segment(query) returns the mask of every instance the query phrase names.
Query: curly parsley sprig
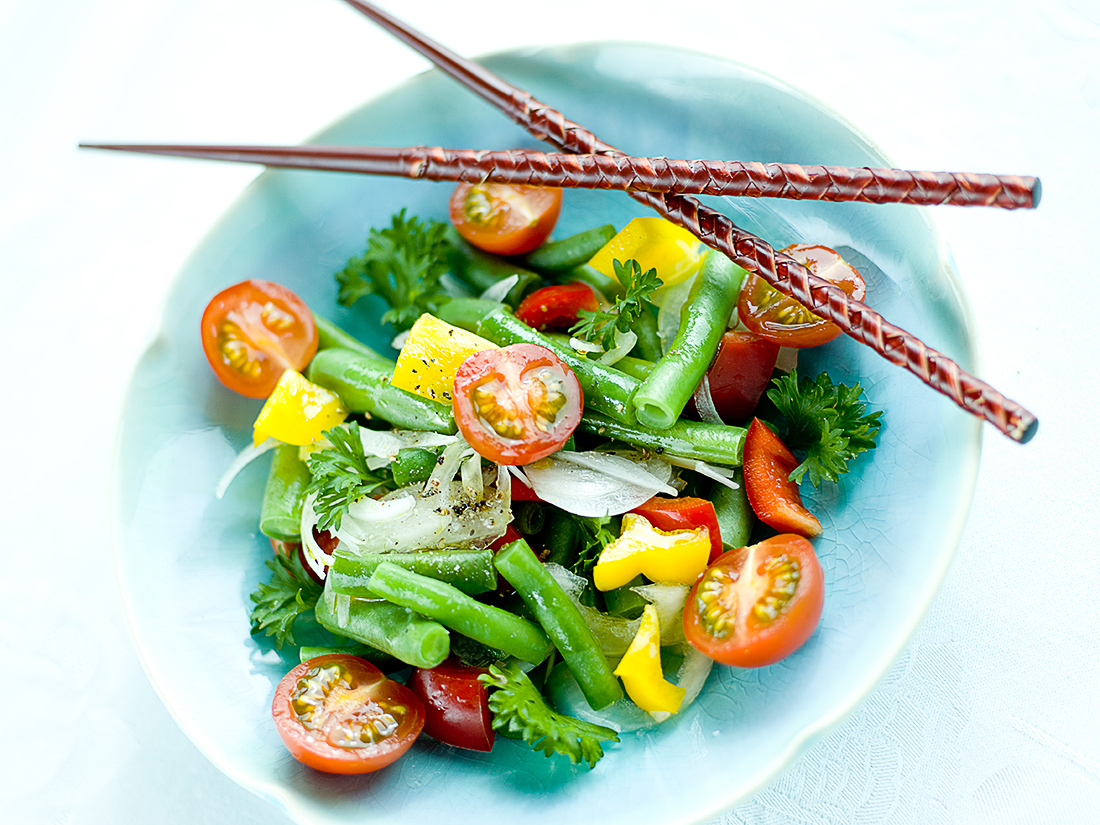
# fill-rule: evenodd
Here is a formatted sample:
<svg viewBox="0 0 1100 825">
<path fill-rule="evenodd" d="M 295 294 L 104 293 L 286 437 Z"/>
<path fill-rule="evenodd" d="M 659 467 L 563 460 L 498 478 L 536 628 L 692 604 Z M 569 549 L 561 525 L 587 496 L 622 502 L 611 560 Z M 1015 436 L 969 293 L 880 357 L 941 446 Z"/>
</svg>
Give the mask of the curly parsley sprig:
<svg viewBox="0 0 1100 825">
<path fill-rule="evenodd" d="M 313 508 L 318 517 L 317 527 L 321 530 L 332 531 L 339 529 L 342 517 L 354 502 L 385 485 L 390 480 L 384 472 L 369 468 L 360 435 L 358 423 L 351 421 L 328 430 L 325 434 L 331 446 L 310 453 L 306 459 L 312 478 L 306 492 L 307 496 L 316 492 Z"/>
<path fill-rule="evenodd" d="M 614 335 L 617 329 L 621 334 L 629 331 L 641 315 L 652 307 L 649 296 L 662 285 L 655 268 L 643 272 L 637 260 L 631 259 L 625 262 L 613 260 L 615 275 L 624 290 L 624 294 L 618 298 L 610 309 L 593 311 L 585 310 L 578 311 L 578 322 L 569 330 L 574 336 L 599 344 L 606 350 L 614 347 Z"/>
<path fill-rule="evenodd" d="M 280 554 L 264 563 L 273 572 L 268 583 L 261 582 L 250 598 L 255 605 L 250 616 L 253 635 L 262 632 L 273 637 L 276 649 L 281 649 L 284 644 L 296 644 L 293 635 L 294 626 L 299 617 L 312 611 L 321 595 L 323 588 L 308 574 L 295 551 L 288 556 Z"/>
<path fill-rule="evenodd" d="M 848 471 L 848 461 L 864 451 L 875 447 L 881 423 L 882 411 L 866 412 L 866 406 L 861 400 L 863 390 L 859 383 L 851 387 L 841 384 L 834 384 L 828 374 L 823 372 L 814 379 L 798 376 L 796 369 L 787 374 L 776 378 L 766 395 L 783 417 L 784 431 L 780 434 L 788 448 L 806 456 L 790 475 L 791 481 L 800 482 L 805 477 L 815 486 L 819 486 L 822 480 L 837 481 L 840 475 Z"/>
</svg>

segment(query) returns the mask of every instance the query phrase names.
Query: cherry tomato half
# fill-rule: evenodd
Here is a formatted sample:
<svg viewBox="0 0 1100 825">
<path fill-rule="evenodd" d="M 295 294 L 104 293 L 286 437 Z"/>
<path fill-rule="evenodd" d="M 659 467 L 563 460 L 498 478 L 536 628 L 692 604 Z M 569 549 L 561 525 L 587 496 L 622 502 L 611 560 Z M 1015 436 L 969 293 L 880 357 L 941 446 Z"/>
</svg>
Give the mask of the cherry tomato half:
<svg viewBox="0 0 1100 825">
<path fill-rule="evenodd" d="M 842 332 L 837 325 L 809 311 L 794 299 L 782 294 L 756 273 L 749 273 L 741 290 L 737 307 L 739 319 L 746 328 L 761 337 L 785 347 L 803 348 L 821 345 L 836 338 Z M 866 290 L 864 279 L 832 249 L 817 245 L 792 245 L 780 251 L 803 264 L 814 274 L 839 286 L 852 298 L 863 300 Z"/>
<path fill-rule="evenodd" d="M 707 527 L 711 544 L 711 552 L 707 563 L 712 562 L 724 551 L 717 516 L 713 503 L 702 498 L 686 496 L 671 498 L 655 496 L 646 502 L 630 511 L 644 516 L 657 530 L 670 531 Z"/>
<path fill-rule="evenodd" d="M 797 459 L 775 434 L 760 419 L 754 419 L 747 432 L 743 450 L 743 470 L 746 493 L 754 513 L 766 524 L 782 532 L 796 533 L 808 537 L 820 535 L 822 531 L 820 522 L 803 504 L 797 484 L 789 479 L 789 475 L 799 465 Z"/>
<path fill-rule="evenodd" d="M 519 343 L 500 348 L 488 349 L 469 356 L 458 368 L 454 382 L 453 405 L 457 425 L 467 442 L 482 456 L 500 464 L 527 464 L 559 450 L 579 423 L 583 407 L 582 391 L 574 372 L 550 350 L 537 344 Z"/>
<path fill-rule="evenodd" d="M 599 299 L 593 289 L 587 284 L 577 282 L 569 284 L 553 285 L 538 289 L 523 299 L 516 310 L 515 317 L 537 330 L 556 329 L 568 329 L 575 325 L 582 310 L 594 312 L 600 308 Z"/>
<path fill-rule="evenodd" d="M 492 183 L 460 183 L 453 192 L 449 204 L 450 218 L 458 232 L 472 245 L 487 252 L 505 255 L 517 255 L 531 251 L 540 245 L 549 237 L 559 217 L 562 199 L 562 189 Z"/>
<path fill-rule="evenodd" d="M 714 359 L 706 374 L 706 379 L 712 404 L 716 413 L 725 422 L 743 422 L 751 416 L 770 381 L 779 353 L 779 346 L 752 333 L 742 330 L 730 330 L 723 335 Z M 694 395 L 690 408 L 695 409 Z"/>
<path fill-rule="evenodd" d="M 307 766 L 329 773 L 346 774 L 368 773 L 389 765 L 406 752 L 419 735 L 424 725 L 425 713 L 421 700 L 405 686 L 389 679 L 370 663 L 360 658 L 344 654 L 330 654 L 313 658 L 297 666 L 286 675 L 276 689 L 272 710 L 278 732 L 292 756 Z"/>
<path fill-rule="evenodd" d="M 754 545 L 726 552 L 711 564 L 692 588 L 685 604 L 683 622 L 686 639 L 700 651 L 720 663 L 745 668 L 769 665 L 791 654 L 809 639 L 818 624 L 824 605 L 824 582 L 822 570 L 810 542 L 801 536 L 781 533 Z"/>
<path fill-rule="evenodd" d="M 267 398 L 287 369 L 302 370 L 312 358 L 318 348 L 318 334 L 311 311 L 296 294 L 278 284 L 260 280 L 249 280 L 230 287 L 217 294 L 206 307 L 201 322 L 201 335 L 204 352 L 217 377 L 228 388 L 250 398 Z"/>
<path fill-rule="evenodd" d="M 466 749 L 488 752 L 493 748 L 495 734 L 492 726 L 493 716 L 488 703 L 488 688 L 477 679 L 487 669 L 465 666 L 453 657 L 433 669 L 414 669 L 407 686 L 424 702 L 426 717 L 424 733 L 443 743 Z"/>
</svg>

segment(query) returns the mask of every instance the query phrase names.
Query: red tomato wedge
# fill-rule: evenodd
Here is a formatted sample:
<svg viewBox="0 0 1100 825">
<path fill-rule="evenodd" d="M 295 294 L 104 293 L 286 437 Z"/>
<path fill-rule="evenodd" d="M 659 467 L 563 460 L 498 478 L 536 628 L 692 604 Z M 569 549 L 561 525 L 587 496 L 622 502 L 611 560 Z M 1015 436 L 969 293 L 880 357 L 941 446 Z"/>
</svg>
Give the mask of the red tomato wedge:
<svg viewBox="0 0 1100 825">
<path fill-rule="evenodd" d="M 706 374 L 705 379 L 714 410 L 724 422 L 741 422 L 749 419 L 770 381 L 778 357 L 780 346 L 745 330 L 730 330 L 723 335 L 714 359 Z M 700 386 L 691 402 L 692 409 L 698 410 L 695 399 L 702 390 Z"/>
<path fill-rule="evenodd" d="M 750 331 L 781 346 L 799 348 L 818 346 L 836 338 L 842 332 L 838 326 L 809 311 L 794 299 L 782 294 L 756 273 L 749 273 L 740 292 L 737 310 L 740 321 Z M 792 245 L 781 251 L 803 264 L 814 274 L 839 286 L 851 297 L 862 301 L 867 291 L 863 277 L 831 248 L 817 245 Z"/>
<path fill-rule="evenodd" d="M 797 459 L 775 434 L 760 419 L 754 419 L 747 432 L 743 452 L 743 471 L 746 493 L 753 511 L 761 521 L 777 530 L 812 537 L 820 535 L 822 531 L 821 523 L 803 504 L 797 484 L 789 479 L 789 475 L 799 465 Z"/>
<path fill-rule="evenodd" d="M 583 407 L 582 391 L 574 372 L 550 350 L 537 344 L 519 343 L 500 348 L 489 349 L 470 355 L 459 367 L 454 380 L 453 406 L 457 425 L 467 442 L 482 456 L 501 464 L 527 464 L 559 450 L 579 423 Z"/>
<path fill-rule="evenodd" d="M 449 204 L 450 219 L 461 236 L 472 245 L 487 252 L 504 255 L 519 255 L 535 249 L 549 237 L 559 217 L 562 200 L 562 190 L 556 188 L 490 183 L 460 183 L 453 192 Z"/>
<path fill-rule="evenodd" d="M 466 749 L 487 752 L 493 748 L 495 735 L 492 725 L 493 717 L 489 707 L 487 687 L 477 679 L 486 669 L 465 666 L 453 657 L 433 669 L 414 669 L 407 685 L 424 703 L 426 717 L 424 733 L 443 743 Z"/>
<path fill-rule="evenodd" d="M 386 677 L 370 663 L 357 657 L 343 654 L 331 654 L 314 658 L 297 666 L 286 675 L 276 689 L 272 710 L 278 732 L 292 756 L 303 764 L 324 772 L 340 774 L 360 774 L 375 771 L 390 764 L 406 752 L 419 735 L 424 725 L 425 713 L 422 701 L 405 686 Z"/>
<path fill-rule="evenodd" d="M 201 322 L 201 336 L 204 352 L 217 377 L 228 388 L 250 398 L 267 398 L 287 369 L 302 370 L 312 358 L 318 348 L 318 334 L 311 311 L 296 294 L 278 284 L 260 280 L 249 280 L 230 287 L 217 294 L 206 307 Z"/>
<path fill-rule="evenodd" d="M 824 577 L 812 545 L 804 537 L 783 533 L 754 545 L 730 551 L 711 564 L 692 588 L 685 604 L 683 619 L 685 636 L 693 646 L 719 663 L 746 668 L 770 665 L 791 654 L 809 639 L 818 624 L 824 605 Z"/>
<path fill-rule="evenodd" d="M 695 529 L 702 526 L 707 528 L 711 544 L 711 551 L 708 563 L 713 561 L 723 553 L 723 547 L 716 512 L 713 504 L 705 499 L 694 497 L 669 498 L 660 496 L 655 496 L 640 506 L 630 511 L 644 516 L 655 528 L 664 531 Z"/>
<path fill-rule="evenodd" d="M 558 329 L 568 329 L 575 325 L 582 310 L 593 312 L 598 311 L 600 304 L 599 299 L 593 289 L 587 284 L 578 282 L 570 284 L 554 285 L 541 288 L 533 292 L 525 298 L 516 309 L 515 317 L 537 330 Z"/>
</svg>

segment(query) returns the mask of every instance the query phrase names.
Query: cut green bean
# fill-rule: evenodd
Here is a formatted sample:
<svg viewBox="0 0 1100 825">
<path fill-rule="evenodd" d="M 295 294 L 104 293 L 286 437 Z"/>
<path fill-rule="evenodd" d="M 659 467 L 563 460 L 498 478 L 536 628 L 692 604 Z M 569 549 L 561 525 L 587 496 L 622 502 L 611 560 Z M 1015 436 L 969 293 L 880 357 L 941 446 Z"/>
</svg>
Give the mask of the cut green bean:
<svg viewBox="0 0 1100 825">
<path fill-rule="evenodd" d="M 665 430 L 678 419 L 713 360 L 736 302 L 745 271 L 723 254 L 711 251 L 707 255 L 681 312 L 679 330 L 668 349 L 635 393 L 633 402 L 638 421 L 647 426 Z"/>
<path fill-rule="evenodd" d="M 299 653 L 301 662 L 324 655 L 338 654 L 355 656 L 366 660 L 384 672 L 388 673 L 403 669 L 406 665 L 388 654 L 368 645 L 360 643 L 355 645 L 347 646 L 304 646 L 300 648 Z"/>
<path fill-rule="evenodd" d="M 517 259 L 526 267 L 540 273 L 555 273 L 575 268 L 587 263 L 594 255 L 614 237 L 617 231 L 614 225 L 606 224 L 582 231 L 558 240 L 545 242 L 534 250 Z"/>
<path fill-rule="evenodd" d="M 518 532 L 524 536 L 529 536 L 540 533 L 546 525 L 546 509 L 541 503 L 532 501 L 513 502 L 512 508 L 514 517 L 512 524 Z"/>
<path fill-rule="evenodd" d="M 493 561 L 493 551 L 489 548 L 476 550 L 438 549 L 399 553 L 377 553 L 355 554 L 338 547 L 328 574 L 332 588 L 337 592 L 360 597 L 378 596 L 369 587 L 368 582 L 380 564 L 390 562 L 421 575 L 450 583 L 470 596 L 497 590 L 497 576 Z"/>
<path fill-rule="evenodd" d="M 335 348 L 318 352 L 310 364 L 307 377 L 311 381 L 336 393 L 350 412 L 381 418 L 397 427 L 448 434 L 453 434 L 456 430 L 452 407 L 422 397 L 390 385 L 392 367 L 388 370 L 375 360 L 351 350 Z"/>
<path fill-rule="evenodd" d="M 433 668 L 442 663 L 450 653 L 450 634 L 442 625 L 384 599 L 359 599 L 335 593 L 330 586 L 326 586 L 315 610 L 317 621 L 328 630 L 370 646 L 414 667 Z"/>
<path fill-rule="evenodd" d="M 394 482 L 398 487 L 403 487 L 428 480 L 437 463 L 438 452 L 418 447 L 400 448 L 390 466 L 393 474 Z"/>
<path fill-rule="evenodd" d="M 501 346 L 522 342 L 538 344 L 551 350 L 574 371 L 581 386 L 584 396 L 586 409 L 596 410 L 625 423 L 633 423 L 634 419 L 631 398 L 638 386 L 637 380 L 617 370 L 580 356 L 569 347 L 527 325 L 502 307 L 487 315 L 478 326 L 478 334 Z"/>
<path fill-rule="evenodd" d="M 662 357 L 662 346 L 659 333 L 657 317 L 651 311 L 643 310 L 631 328 L 637 336 L 637 342 L 633 350 L 637 357 L 650 361 L 656 361 Z"/>
<path fill-rule="evenodd" d="M 495 563 L 499 572 L 516 590 L 533 613 L 555 645 L 578 682 L 589 704 L 598 710 L 622 698 L 623 691 L 597 641 L 576 605 L 533 553 L 526 541 L 521 539 L 505 546 L 496 557 Z"/>
<path fill-rule="evenodd" d="M 635 357 L 627 355 L 615 362 L 614 368 L 643 382 L 653 370 L 655 366 L 655 362 L 650 360 Z"/>
<path fill-rule="evenodd" d="M 581 540 L 581 529 L 572 515 L 554 507 L 550 512 L 547 525 L 540 538 L 547 552 L 546 563 L 554 563 L 570 569 L 578 558 Z"/>
<path fill-rule="evenodd" d="M 615 279 L 611 278 L 588 264 L 583 264 L 572 269 L 556 273 L 552 277 L 555 282 L 564 284 L 579 281 L 592 287 L 605 297 L 611 299 L 623 294 L 622 286 Z"/>
<path fill-rule="evenodd" d="M 382 597 L 416 612 L 490 647 L 534 664 L 544 661 L 554 647 L 537 625 L 499 608 L 479 602 L 447 583 L 414 573 L 391 562 L 380 563 L 369 581 L 369 588 Z"/>
<path fill-rule="evenodd" d="M 449 225 L 446 236 L 454 252 L 448 257 L 452 274 L 477 296 L 515 274 L 519 279 L 504 298 L 504 302 L 515 307 L 525 294 L 543 283 L 541 276 L 508 259 L 487 253 L 469 244 L 453 227 Z"/>
<path fill-rule="evenodd" d="M 333 349 L 345 349 L 354 351 L 381 364 L 386 364 L 391 373 L 395 365 L 395 361 L 376 351 L 323 317 L 314 315 L 314 319 L 318 332 L 319 339 L 318 350 Z"/>
<path fill-rule="evenodd" d="M 593 411 L 586 410 L 579 426 L 581 431 L 606 438 L 621 441 L 673 456 L 704 461 L 726 466 L 740 466 L 746 429 L 737 426 L 712 424 L 681 419 L 667 429 L 657 429 L 638 424 L 625 424 L 610 417 Z"/>
<path fill-rule="evenodd" d="M 741 470 L 736 470 L 732 480 L 740 486 L 736 489 L 732 489 L 726 485 L 715 482 L 709 496 L 715 508 L 723 546 L 728 550 L 746 546 L 749 542 L 755 522 L 755 517 L 748 499 Z"/>
<path fill-rule="evenodd" d="M 452 325 L 475 333 L 479 323 L 487 315 L 501 306 L 501 302 L 478 298 L 462 297 L 464 298 L 453 298 L 442 305 L 435 313 L 440 320 Z"/>
<path fill-rule="evenodd" d="M 300 541 L 300 528 L 302 505 L 311 476 L 308 466 L 299 457 L 299 447 L 280 443 L 273 451 L 273 456 L 261 504 L 260 529 L 266 536 L 280 541 L 295 542 Z"/>
<path fill-rule="evenodd" d="M 625 585 L 603 593 L 604 605 L 610 615 L 631 619 L 639 618 L 649 601 L 632 588 L 646 584 L 644 578 L 639 575 Z"/>
</svg>

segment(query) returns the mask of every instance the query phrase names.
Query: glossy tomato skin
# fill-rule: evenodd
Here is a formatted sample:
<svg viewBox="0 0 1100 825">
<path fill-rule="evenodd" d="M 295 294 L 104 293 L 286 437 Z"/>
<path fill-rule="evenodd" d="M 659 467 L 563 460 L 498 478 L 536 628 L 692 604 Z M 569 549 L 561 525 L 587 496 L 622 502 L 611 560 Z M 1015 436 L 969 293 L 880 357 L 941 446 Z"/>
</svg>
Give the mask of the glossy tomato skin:
<svg viewBox="0 0 1100 825">
<path fill-rule="evenodd" d="M 488 672 L 485 668 L 467 667 L 453 657 L 433 669 L 414 669 L 407 686 L 423 701 L 426 715 L 424 733 L 439 741 L 456 747 L 483 752 L 491 751 L 495 740 L 495 733 L 492 727 L 493 717 L 488 704 L 488 689 L 477 677 Z"/>
<path fill-rule="evenodd" d="M 560 449 L 579 423 L 583 409 L 583 397 L 579 382 L 572 370 L 549 349 L 535 344 L 520 343 L 474 353 L 460 365 L 456 373 L 452 401 L 457 425 L 467 442 L 481 455 L 497 463 L 517 465 L 535 461 Z"/>
<path fill-rule="evenodd" d="M 724 422 L 742 422 L 750 418 L 769 384 L 776 364 L 780 348 L 777 344 L 745 330 L 730 330 L 723 335 L 714 359 L 706 374 L 706 382 L 715 411 Z"/>
<path fill-rule="evenodd" d="M 777 530 L 813 538 L 822 532 L 820 521 L 804 506 L 797 484 L 789 479 L 789 475 L 799 465 L 797 459 L 775 434 L 760 419 L 753 419 L 746 435 L 743 452 L 743 473 L 746 493 L 753 511 L 761 521 Z"/>
<path fill-rule="evenodd" d="M 834 339 L 842 332 L 837 325 L 806 310 L 799 302 L 779 292 L 756 273 L 749 273 L 740 292 L 737 309 L 740 321 L 748 330 L 765 339 L 784 347 L 803 348 L 818 346 Z M 780 251 L 803 264 L 814 274 L 839 286 L 851 297 L 862 301 L 867 293 L 863 277 L 832 249 L 818 245 L 792 245 Z"/>
<path fill-rule="evenodd" d="M 762 667 L 781 660 L 802 646 L 812 635 L 820 619 L 824 603 L 824 576 L 812 546 L 804 537 L 781 533 L 755 545 L 726 552 L 711 564 L 692 588 L 685 604 L 683 623 L 686 638 L 693 646 L 719 663 L 744 668 Z"/>
<path fill-rule="evenodd" d="M 713 503 L 702 498 L 686 496 L 671 498 L 655 496 L 631 511 L 644 517 L 657 529 L 665 532 L 703 527 L 707 528 L 711 544 L 711 551 L 708 562 L 712 562 L 723 553 L 723 548 L 717 516 Z"/>
<path fill-rule="evenodd" d="M 344 654 L 330 654 L 313 658 L 297 666 L 286 675 L 276 689 L 271 711 L 280 736 L 293 757 L 307 766 L 327 773 L 360 774 L 371 772 L 391 764 L 409 749 L 423 729 L 425 716 L 423 702 L 407 687 L 387 678 L 374 666 L 361 658 Z M 302 700 L 322 694 L 325 713 L 316 713 L 310 703 Z"/>
<path fill-rule="evenodd" d="M 204 352 L 217 377 L 227 387 L 247 397 L 262 398 L 268 397 L 287 369 L 302 370 L 315 355 L 318 345 L 318 332 L 312 314 L 304 302 L 293 292 L 278 284 L 260 280 L 250 280 L 239 283 L 220 292 L 207 305 L 201 320 L 201 338 Z"/>
<path fill-rule="evenodd" d="M 595 291 L 587 284 L 577 282 L 569 284 L 553 285 L 541 288 L 533 292 L 525 298 L 516 309 L 515 316 L 528 325 L 538 330 L 559 329 L 569 329 L 577 323 L 581 311 L 595 312 L 599 309 L 600 303 Z"/>
<path fill-rule="evenodd" d="M 557 188 L 490 183 L 459 183 L 449 201 L 449 212 L 452 223 L 462 237 L 472 245 L 487 252 L 503 255 L 517 255 L 531 251 L 541 245 L 550 235 L 559 217 L 563 192 Z"/>
</svg>

